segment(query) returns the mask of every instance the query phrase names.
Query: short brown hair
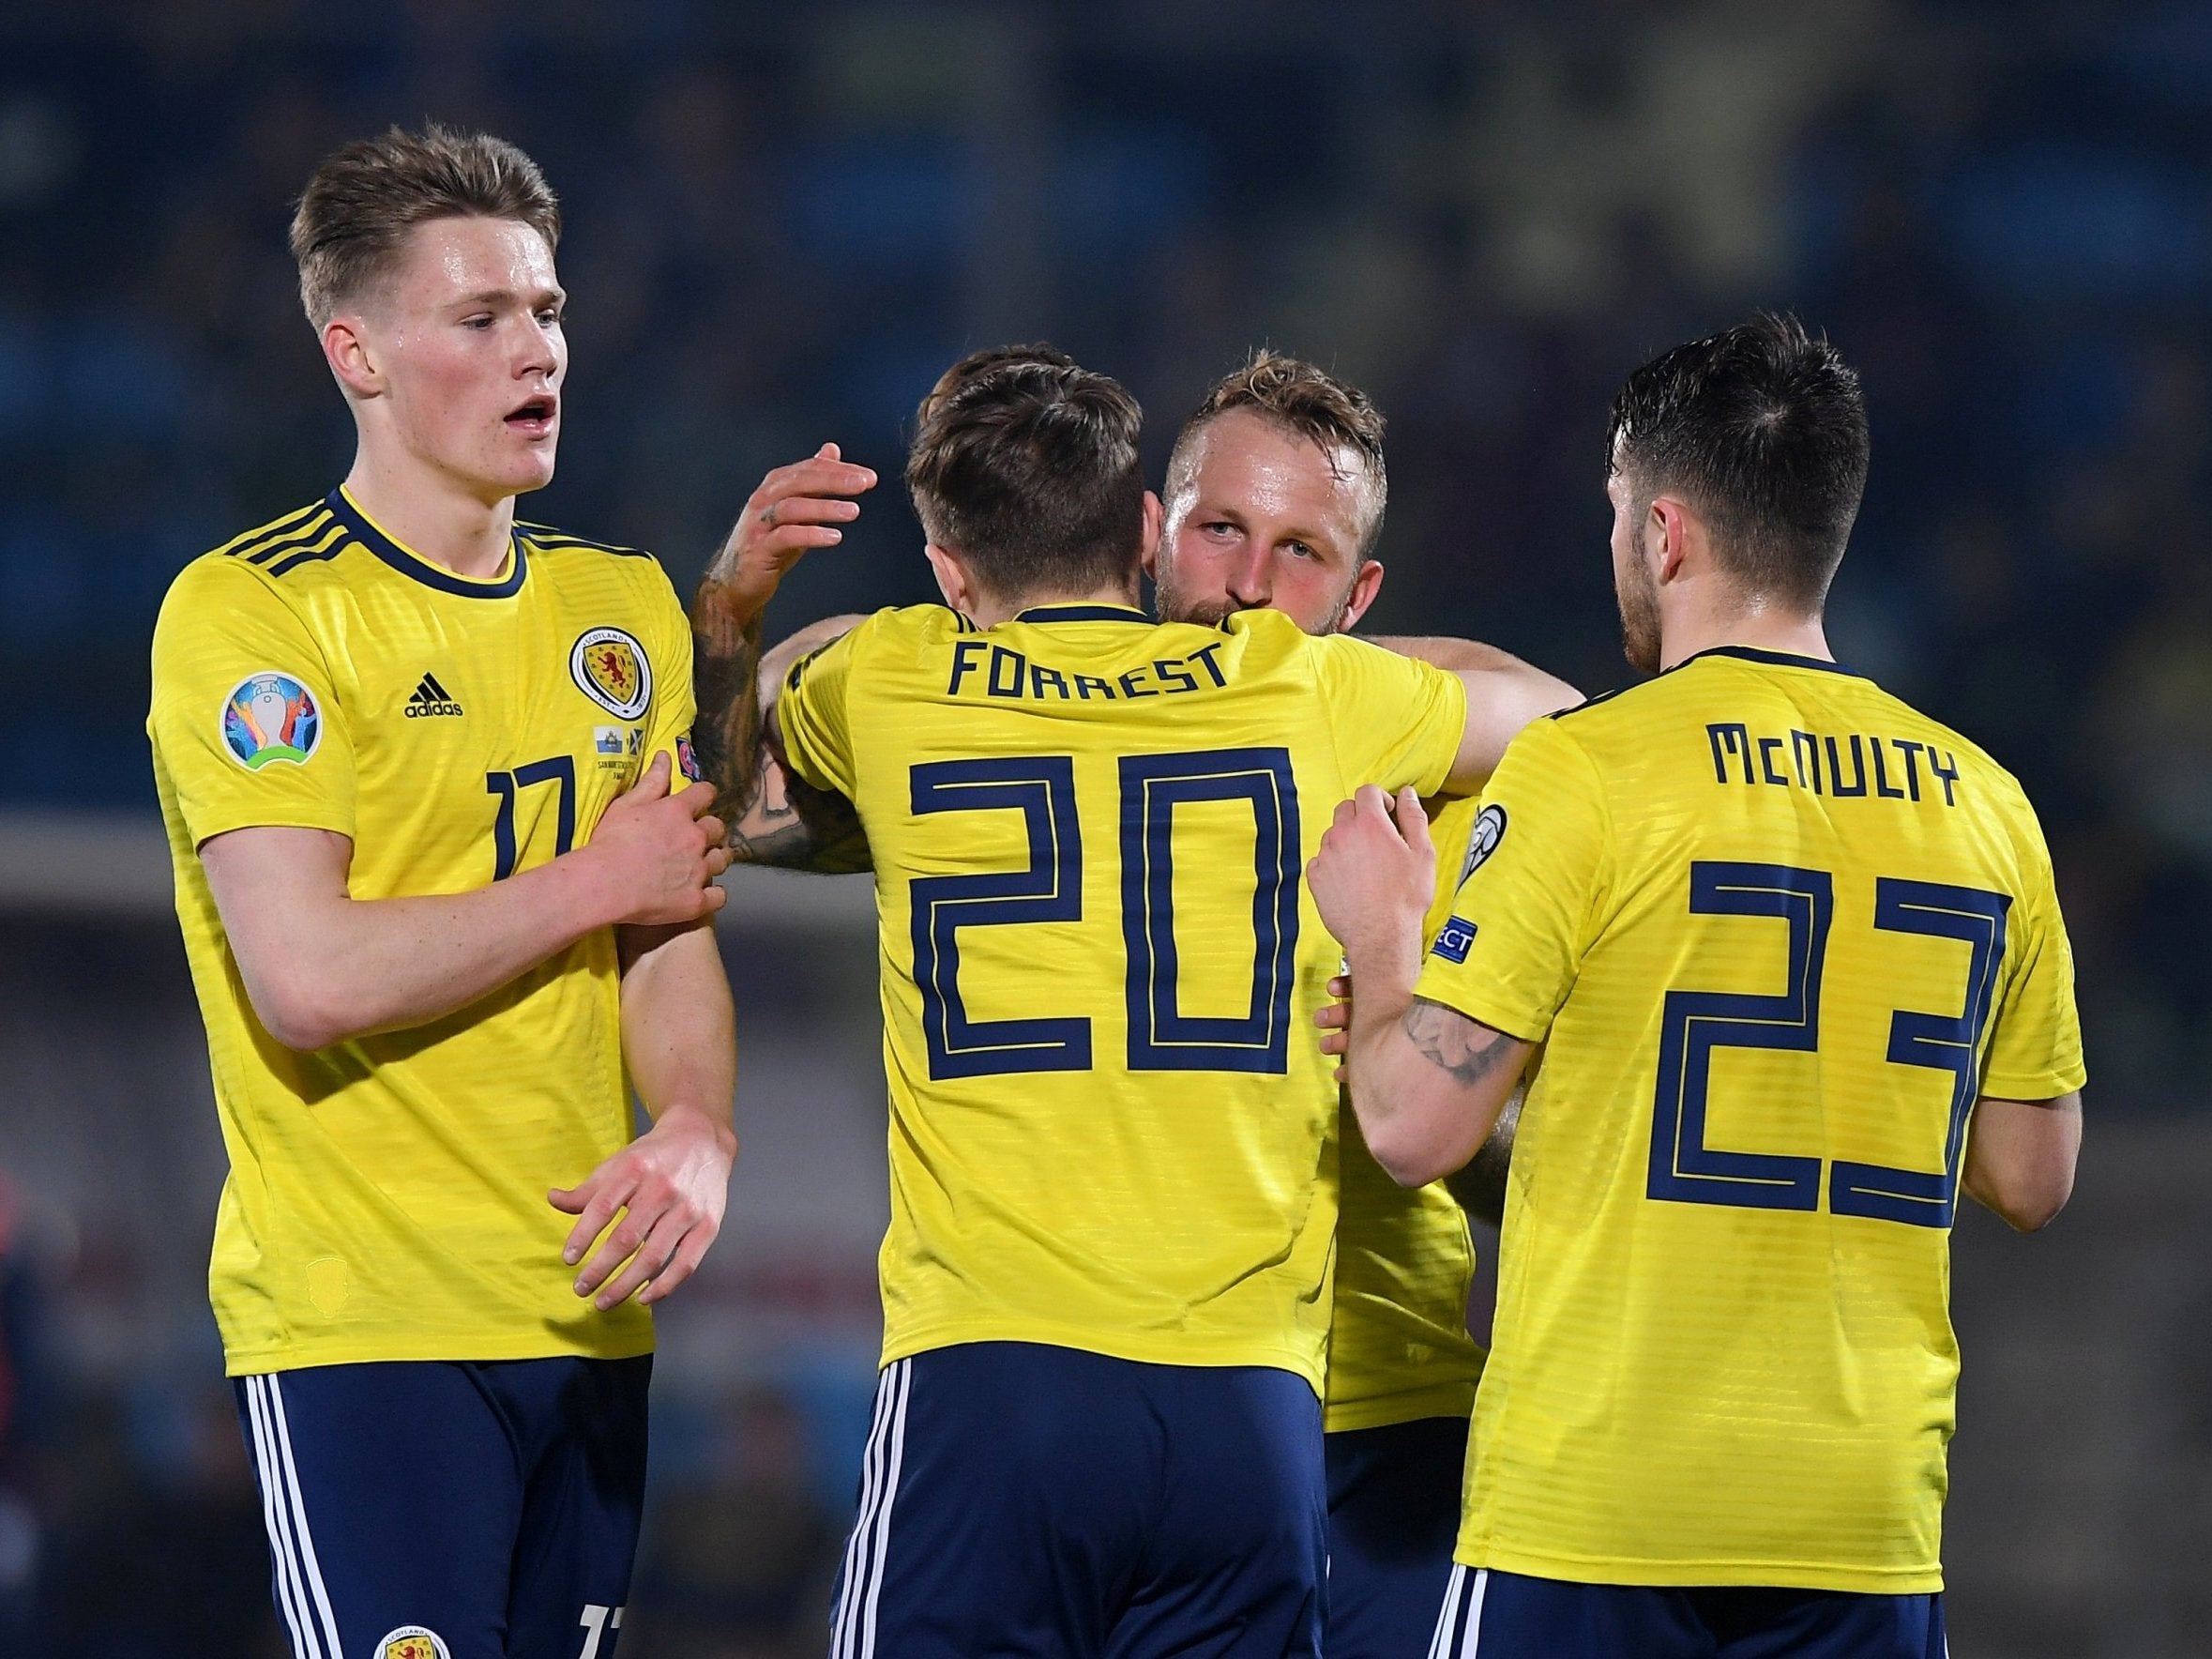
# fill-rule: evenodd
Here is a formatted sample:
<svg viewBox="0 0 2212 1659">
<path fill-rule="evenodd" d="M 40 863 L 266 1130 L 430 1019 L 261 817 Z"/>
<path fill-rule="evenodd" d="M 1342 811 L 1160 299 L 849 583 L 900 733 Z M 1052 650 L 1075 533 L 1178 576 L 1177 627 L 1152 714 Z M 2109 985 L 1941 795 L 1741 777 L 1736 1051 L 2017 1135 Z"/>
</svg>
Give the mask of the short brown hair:
<svg viewBox="0 0 2212 1659">
<path fill-rule="evenodd" d="M 1068 369 L 1077 367 L 1071 357 L 1048 343 L 1033 342 L 989 347 L 973 351 L 947 369 L 921 401 L 917 413 L 917 427 L 929 419 L 933 409 L 960 385 L 981 372 L 1008 362 L 1036 362 L 1057 368 Z"/>
<path fill-rule="evenodd" d="M 1167 480 L 1170 499 L 1183 487 L 1195 462 L 1196 440 L 1218 417 L 1237 409 L 1250 412 L 1316 444 L 1336 471 L 1338 452 L 1348 448 L 1359 456 L 1372 488 L 1373 509 L 1359 551 L 1370 554 L 1380 537 L 1388 490 L 1384 450 L 1385 418 L 1366 393 L 1309 362 L 1263 348 L 1254 352 L 1244 365 L 1216 382 L 1181 429 L 1168 463 Z"/>
<path fill-rule="evenodd" d="M 1138 442 L 1142 415 L 1134 396 L 1110 377 L 1082 369 L 1056 352 L 1008 348 L 977 367 L 943 377 L 921 405 L 904 478 L 930 540 L 962 555 L 986 589 L 1001 600 L 1045 592 L 1076 593 L 1135 577 L 1141 550 L 1144 488 Z"/>
<path fill-rule="evenodd" d="M 432 122 L 417 133 L 393 127 L 380 137 L 347 144 L 318 165 L 296 205 L 288 239 L 299 270 L 301 300 L 310 320 L 319 327 L 342 305 L 389 272 L 414 225 L 453 216 L 519 221 L 540 233 L 550 249 L 557 246 L 560 225 L 557 201 L 538 165 L 516 145 L 488 134 L 457 132 Z"/>
</svg>

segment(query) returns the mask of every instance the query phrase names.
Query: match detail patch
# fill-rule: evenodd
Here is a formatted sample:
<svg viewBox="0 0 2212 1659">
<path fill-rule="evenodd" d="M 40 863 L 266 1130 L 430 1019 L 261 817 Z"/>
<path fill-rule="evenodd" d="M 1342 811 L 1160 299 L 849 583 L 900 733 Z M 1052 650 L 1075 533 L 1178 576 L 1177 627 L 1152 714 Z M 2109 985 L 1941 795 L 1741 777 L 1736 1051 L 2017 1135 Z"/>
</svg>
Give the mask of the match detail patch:
<svg viewBox="0 0 2212 1659">
<path fill-rule="evenodd" d="M 244 678 L 225 698 L 220 720 L 224 744 L 246 769 L 257 771 L 273 763 L 304 764 L 317 749 L 322 733 L 320 709 L 311 693 L 297 678 L 271 670 Z"/>
<path fill-rule="evenodd" d="M 1447 917 L 1432 949 L 1432 953 L 1456 964 L 1463 964 L 1478 930 L 1475 922 L 1457 916 Z"/>
<path fill-rule="evenodd" d="M 571 651 L 572 679 L 587 697 L 618 719 L 628 721 L 641 717 L 650 703 L 653 680 L 649 661 L 642 646 L 631 634 L 615 627 L 592 628 L 578 638 Z"/>
<path fill-rule="evenodd" d="M 1460 879 L 1462 884 L 1493 853 L 1504 839 L 1507 826 L 1507 813 L 1502 806 L 1494 803 L 1485 806 L 1479 813 L 1472 829 Z"/>
</svg>

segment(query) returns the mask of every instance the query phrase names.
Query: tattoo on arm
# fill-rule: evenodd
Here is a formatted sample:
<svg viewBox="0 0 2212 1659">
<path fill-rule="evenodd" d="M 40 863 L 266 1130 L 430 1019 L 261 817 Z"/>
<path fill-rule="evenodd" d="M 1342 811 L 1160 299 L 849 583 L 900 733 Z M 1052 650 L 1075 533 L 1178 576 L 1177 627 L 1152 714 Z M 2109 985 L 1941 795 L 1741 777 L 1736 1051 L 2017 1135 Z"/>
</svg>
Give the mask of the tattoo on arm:
<svg viewBox="0 0 2212 1659">
<path fill-rule="evenodd" d="M 814 788 L 795 775 L 773 753 L 774 715 L 771 710 L 761 749 L 763 776 L 745 810 L 729 820 L 728 845 L 735 860 L 827 874 L 857 873 L 872 868 L 871 850 L 854 805 L 841 794 Z"/>
<path fill-rule="evenodd" d="M 694 680 L 697 712 L 693 741 L 695 754 L 706 780 L 716 791 L 716 813 L 726 824 L 738 824 L 760 793 L 765 777 L 757 674 L 761 654 L 762 622 L 758 616 L 741 626 L 719 615 L 704 590 L 694 604 Z"/>
<path fill-rule="evenodd" d="M 1401 1018 L 1401 1028 L 1422 1057 L 1449 1073 L 1462 1087 L 1475 1087 L 1495 1070 L 1518 1046 L 1514 1040 L 1481 1026 L 1457 1011 L 1418 997 Z"/>
</svg>

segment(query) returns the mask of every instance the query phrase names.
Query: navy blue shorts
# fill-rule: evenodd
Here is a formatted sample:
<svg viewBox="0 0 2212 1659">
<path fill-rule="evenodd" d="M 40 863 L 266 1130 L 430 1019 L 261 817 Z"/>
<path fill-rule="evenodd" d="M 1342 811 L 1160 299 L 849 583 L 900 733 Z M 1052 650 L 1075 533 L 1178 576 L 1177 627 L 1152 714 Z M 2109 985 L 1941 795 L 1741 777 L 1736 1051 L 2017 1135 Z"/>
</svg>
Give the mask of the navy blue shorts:
<svg viewBox="0 0 2212 1659">
<path fill-rule="evenodd" d="M 1450 1575 L 1461 1514 L 1462 1481 L 1469 1429 L 1465 1417 L 1420 1419 L 1370 1429 L 1333 1432 L 1324 1438 L 1328 1491 L 1329 1548 L 1325 1650 L 1328 1659 L 1398 1659 L 1424 1652 L 1437 1621 L 1437 1608 Z"/>
<path fill-rule="evenodd" d="M 1582 1584 L 1457 1565 L 1429 1651 L 1432 1659 L 1947 1659 L 1942 1594 L 1894 1595 L 1736 1587 L 1681 1589 Z"/>
<path fill-rule="evenodd" d="M 976 1659 L 979 1655 L 1074 1659 L 1138 1659 L 1169 1653 L 1220 1659 L 1313 1659 L 1318 1653 L 1326 1544 L 1320 1404 L 1307 1381 L 1283 1369 L 1148 1364 L 1050 1346 L 995 1342 L 960 1345 L 897 1361 L 882 1373 L 863 1469 L 859 1506 L 839 1581 L 831 1659 Z"/>
<path fill-rule="evenodd" d="M 565 1358 L 470 1363 L 421 1362 L 343 1364 L 234 1378 L 271 1543 L 276 1597 L 296 1659 L 613 1659 L 630 1579 L 644 1494 L 650 1357 L 614 1361 Z"/>
</svg>

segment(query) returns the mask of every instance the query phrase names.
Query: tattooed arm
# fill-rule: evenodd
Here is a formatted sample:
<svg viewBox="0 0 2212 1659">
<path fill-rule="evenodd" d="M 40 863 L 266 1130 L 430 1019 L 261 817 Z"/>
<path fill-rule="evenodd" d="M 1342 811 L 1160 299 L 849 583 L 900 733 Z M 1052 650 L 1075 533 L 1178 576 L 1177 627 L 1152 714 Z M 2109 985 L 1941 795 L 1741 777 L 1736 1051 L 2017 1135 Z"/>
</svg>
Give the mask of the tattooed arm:
<svg viewBox="0 0 2212 1659">
<path fill-rule="evenodd" d="M 1353 1001 L 1346 1058 L 1351 1097 L 1363 1136 L 1377 1162 L 1402 1186 L 1425 1185 L 1467 1164 L 1489 1137 L 1535 1046 L 1481 1024 L 1440 1003 L 1413 995 L 1420 971 L 1422 918 L 1434 889 L 1434 850 L 1419 801 L 1409 788 L 1393 803 L 1371 785 L 1341 807 L 1308 875 L 1326 923 L 1343 946 L 1358 993 Z"/>
<path fill-rule="evenodd" d="M 729 846 L 735 860 L 835 873 L 870 867 L 853 809 L 841 798 L 811 789 L 783 767 L 776 743 L 772 707 L 789 665 L 800 653 L 790 641 L 763 656 L 764 610 L 788 569 L 810 551 L 837 545 L 860 509 L 851 497 L 874 487 L 873 470 L 843 462 L 837 445 L 825 445 L 815 457 L 768 473 L 743 509 L 698 587 L 692 605 L 696 703 L 694 751 L 730 831 Z M 795 635 L 810 649 L 838 636 L 856 618 L 841 618 Z"/>
<path fill-rule="evenodd" d="M 1469 1018 L 1457 1011 L 1405 992 L 1398 999 L 1401 1011 L 1395 1021 L 1380 1011 L 1364 1018 L 1364 1004 L 1356 1008 L 1349 1053 L 1352 1099 L 1371 1151 L 1401 1185 L 1417 1186 L 1461 1170 L 1482 1149 L 1526 1064 L 1534 1045 Z"/>
<path fill-rule="evenodd" d="M 865 871 L 872 866 L 866 839 L 854 807 L 843 796 L 812 787 L 790 769 L 782 756 L 776 708 L 785 679 L 795 663 L 840 637 L 861 618 L 848 616 L 827 618 L 800 631 L 763 654 L 759 649 L 757 622 L 749 630 L 725 629 L 714 639 L 704 627 L 695 634 L 694 656 L 699 711 L 693 744 L 729 828 L 728 845 L 734 860 L 831 875 Z"/>
</svg>

